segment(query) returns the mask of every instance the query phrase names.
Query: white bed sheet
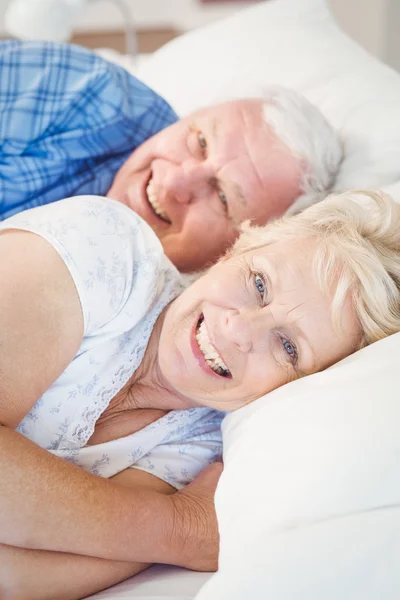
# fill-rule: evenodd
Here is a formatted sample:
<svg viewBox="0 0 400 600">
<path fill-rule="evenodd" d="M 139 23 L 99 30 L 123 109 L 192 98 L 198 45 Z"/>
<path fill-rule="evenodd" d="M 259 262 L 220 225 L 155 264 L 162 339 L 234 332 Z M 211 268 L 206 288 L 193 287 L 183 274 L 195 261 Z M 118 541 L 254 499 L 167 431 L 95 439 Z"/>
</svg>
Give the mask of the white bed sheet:
<svg viewBox="0 0 400 600">
<path fill-rule="evenodd" d="M 211 573 L 201 573 L 189 571 L 181 568 L 161 565 L 155 565 L 142 573 L 102 592 L 91 596 L 86 599 L 101 600 L 193 600 L 200 589 L 211 576 Z"/>
</svg>

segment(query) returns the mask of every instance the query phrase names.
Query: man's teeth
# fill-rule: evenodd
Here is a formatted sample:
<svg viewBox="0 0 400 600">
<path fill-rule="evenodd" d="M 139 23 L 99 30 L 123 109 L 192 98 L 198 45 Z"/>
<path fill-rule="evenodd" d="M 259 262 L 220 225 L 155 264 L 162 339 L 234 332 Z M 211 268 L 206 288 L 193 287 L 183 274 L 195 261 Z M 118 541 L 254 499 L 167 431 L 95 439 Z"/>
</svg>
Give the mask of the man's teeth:
<svg viewBox="0 0 400 600">
<path fill-rule="evenodd" d="M 146 189 L 147 196 L 148 200 L 154 211 L 159 217 L 168 223 L 172 223 L 171 222 L 167 214 L 162 210 L 160 206 L 157 198 L 155 192 L 152 179 L 150 179 Z"/>
<path fill-rule="evenodd" d="M 204 322 L 203 318 L 198 325 L 196 335 L 196 339 L 201 350 L 207 363 L 214 372 L 225 377 L 230 375 L 230 371 L 222 360 L 215 348 L 212 345 L 209 339 L 207 331 Z"/>
</svg>

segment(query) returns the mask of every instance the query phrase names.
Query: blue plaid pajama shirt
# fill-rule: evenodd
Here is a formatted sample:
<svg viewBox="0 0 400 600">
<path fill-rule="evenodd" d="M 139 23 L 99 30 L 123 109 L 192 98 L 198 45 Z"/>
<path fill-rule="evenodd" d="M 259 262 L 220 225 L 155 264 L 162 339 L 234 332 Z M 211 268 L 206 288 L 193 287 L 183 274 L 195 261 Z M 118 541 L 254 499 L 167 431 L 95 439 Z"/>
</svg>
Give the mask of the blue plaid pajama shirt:
<svg viewBox="0 0 400 600">
<path fill-rule="evenodd" d="M 48 42 L 29 42 L 8 41 L 0 43 L 0 220 L 26 209 L 45 204 L 67 197 L 83 194 L 106 195 L 117 171 L 134 149 L 148 138 L 177 120 L 177 116 L 168 104 L 152 90 L 122 68 L 106 61 L 90 51 L 74 45 Z"/>
</svg>

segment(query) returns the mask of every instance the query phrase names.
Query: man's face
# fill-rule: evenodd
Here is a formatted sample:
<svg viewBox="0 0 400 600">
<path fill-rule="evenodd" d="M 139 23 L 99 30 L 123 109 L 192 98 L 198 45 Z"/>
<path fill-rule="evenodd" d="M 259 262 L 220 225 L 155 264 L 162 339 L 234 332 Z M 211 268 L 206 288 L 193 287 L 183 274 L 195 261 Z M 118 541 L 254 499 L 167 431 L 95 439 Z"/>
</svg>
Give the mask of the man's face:
<svg viewBox="0 0 400 600">
<path fill-rule="evenodd" d="M 240 223 L 249 218 L 256 224 L 265 224 L 270 218 L 283 214 L 300 193 L 301 164 L 281 141 L 277 139 L 263 119 L 263 102 L 259 100 L 241 100 L 204 109 L 174 124 L 152 137 L 135 150 L 118 172 L 107 195 L 127 205 L 140 215 L 152 228 L 163 244 L 164 250 L 173 263 L 183 272 L 201 269 L 214 262 L 236 239 Z"/>
</svg>

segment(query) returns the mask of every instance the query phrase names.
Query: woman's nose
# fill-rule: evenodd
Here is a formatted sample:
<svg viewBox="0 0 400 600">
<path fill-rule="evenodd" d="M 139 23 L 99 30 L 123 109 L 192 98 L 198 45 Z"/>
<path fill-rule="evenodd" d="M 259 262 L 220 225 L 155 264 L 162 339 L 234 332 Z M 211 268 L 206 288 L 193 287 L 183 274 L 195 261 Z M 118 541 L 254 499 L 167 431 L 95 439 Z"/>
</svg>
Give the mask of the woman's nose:
<svg viewBox="0 0 400 600">
<path fill-rule="evenodd" d="M 251 351 L 253 343 L 253 337 L 252 333 L 253 325 L 251 317 L 249 313 L 233 309 L 229 309 L 225 317 L 225 335 L 229 342 L 233 343 L 241 352 L 246 353 Z"/>
<path fill-rule="evenodd" d="M 212 168 L 203 162 L 193 161 L 187 161 L 178 166 L 171 166 L 164 183 L 165 191 L 176 199 L 179 203 L 189 203 L 205 195 L 210 194 L 210 187 L 212 179 Z"/>
</svg>

